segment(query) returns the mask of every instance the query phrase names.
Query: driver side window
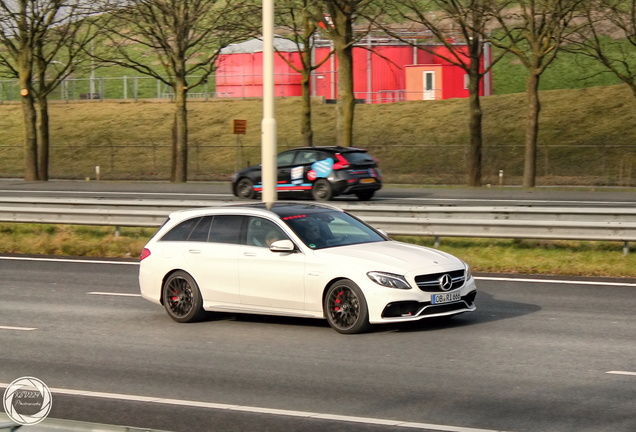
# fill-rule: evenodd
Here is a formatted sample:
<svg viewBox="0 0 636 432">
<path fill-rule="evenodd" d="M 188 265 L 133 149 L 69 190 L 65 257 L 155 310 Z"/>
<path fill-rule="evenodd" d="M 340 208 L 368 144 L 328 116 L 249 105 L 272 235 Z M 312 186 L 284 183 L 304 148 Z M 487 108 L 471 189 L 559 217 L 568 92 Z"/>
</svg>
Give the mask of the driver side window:
<svg viewBox="0 0 636 432">
<path fill-rule="evenodd" d="M 269 248 L 272 242 L 289 238 L 285 234 L 275 223 L 265 219 L 256 217 L 250 217 L 249 219 L 247 231 L 247 244 L 252 246 L 265 247 Z"/>
</svg>

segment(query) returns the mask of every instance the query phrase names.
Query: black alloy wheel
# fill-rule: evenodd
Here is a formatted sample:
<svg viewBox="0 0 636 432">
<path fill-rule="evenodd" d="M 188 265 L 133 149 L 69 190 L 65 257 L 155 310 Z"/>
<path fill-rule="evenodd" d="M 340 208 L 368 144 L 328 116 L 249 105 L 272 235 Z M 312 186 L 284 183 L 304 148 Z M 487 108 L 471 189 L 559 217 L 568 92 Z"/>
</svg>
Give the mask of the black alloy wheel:
<svg viewBox="0 0 636 432">
<path fill-rule="evenodd" d="M 361 192 L 356 192 L 355 194 L 359 200 L 364 201 L 366 201 L 371 200 L 374 195 L 375 191 L 359 191 Z"/>
<path fill-rule="evenodd" d="M 163 298 L 164 306 L 169 316 L 174 320 L 181 323 L 195 322 L 200 320 L 205 316 L 205 312 L 203 308 L 203 301 L 198 286 L 192 277 L 188 274 L 182 271 L 177 271 L 169 276 L 164 283 L 163 288 Z"/>
<path fill-rule="evenodd" d="M 314 184 L 311 191 L 313 198 L 317 201 L 330 201 L 333 197 L 333 189 L 331 185 L 328 180 L 324 179 L 318 179 Z"/>
<path fill-rule="evenodd" d="M 348 334 L 363 333 L 370 328 L 367 304 L 363 294 L 357 285 L 348 280 L 342 280 L 336 282 L 329 287 L 324 300 L 324 311 L 329 324 L 334 329 L 339 333 Z"/>
<path fill-rule="evenodd" d="M 256 194 L 254 190 L 254 182 L 248 178 L 243 178 L 238 181 L 236 188 L 236 196 L 242 198 L 251 199 L 255 198 Z"/>
</svg>

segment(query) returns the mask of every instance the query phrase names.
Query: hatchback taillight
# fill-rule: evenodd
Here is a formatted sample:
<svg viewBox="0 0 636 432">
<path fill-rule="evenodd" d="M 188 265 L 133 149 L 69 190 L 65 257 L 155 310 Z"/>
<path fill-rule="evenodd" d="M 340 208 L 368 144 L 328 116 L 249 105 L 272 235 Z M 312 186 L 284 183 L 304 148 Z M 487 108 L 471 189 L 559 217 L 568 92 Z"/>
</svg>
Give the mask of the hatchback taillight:
<svg viewBox="0 0 636 432">
<path fill-rule="evenodd" d="M 334 164 L 333 167 L 334 170 L 341 169 L 345 169 L 350 167 L 350 166 L 349 162 L 340 154 L 338 153 L 335 155 L 337 160 Z"/>
<path fill-rule="evenodd" d="M 140 261 L 144 261 L 143 260 L 151 255 L 151 251 L 147 248 L 143 248 L 140 255 Z"/>
</svg>

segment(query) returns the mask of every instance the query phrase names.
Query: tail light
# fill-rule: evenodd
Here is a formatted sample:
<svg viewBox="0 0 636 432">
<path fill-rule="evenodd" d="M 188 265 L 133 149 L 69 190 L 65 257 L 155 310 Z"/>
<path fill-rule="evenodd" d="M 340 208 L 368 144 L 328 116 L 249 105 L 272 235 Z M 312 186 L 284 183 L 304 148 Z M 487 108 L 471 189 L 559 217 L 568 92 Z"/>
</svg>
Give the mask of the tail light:
<svg viewBox="0 0 636 432">
<path fill-rule="evenodd" d="M 144 261 L 143 260 L 151 255 L 151 251 L 147 248 L 143 248 L 140 255 L 140 261 Z"/>
<path fill-rule="evenodd" d="M 340 169 L 345 169 L 350 167 L 350 166 L 349 162 L 340 154 L 338 152 L 335 156 L 337 160 L 334 164 L 332 168 L 335 170 Z"/>
</svg>

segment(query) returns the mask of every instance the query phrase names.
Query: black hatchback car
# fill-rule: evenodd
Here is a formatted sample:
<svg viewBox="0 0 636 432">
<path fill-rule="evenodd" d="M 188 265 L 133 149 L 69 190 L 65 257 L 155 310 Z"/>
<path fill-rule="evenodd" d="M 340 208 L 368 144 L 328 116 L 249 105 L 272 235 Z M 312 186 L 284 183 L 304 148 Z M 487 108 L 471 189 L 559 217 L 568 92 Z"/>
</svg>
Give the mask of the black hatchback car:
<svg viewBox="0 0 636 432">
<path fill-rule="evenodd" d="M 316 200 L 322 201 L 329 200 L 336 196 L 352 194 L 357 196 L 361 200 L 370 200 L 376 191 L 382 187 L 381 173 L 377 165 L 377 160 L 369 154 L 366 150 L 352 147 L 325 146 L 323 147 L 303 147 L 285 151 L 278 154 L 277 159 L 278 176 L 277 183 L 277 193 L 286 195 L 299 194 L 309 194 Z M 241 198 L 256 198 L 258 193 L 262 192 L 261 165 L 246 168 L 234 174 L 232 181 L 232 187 L 234 195 Z"/>
</svg>

